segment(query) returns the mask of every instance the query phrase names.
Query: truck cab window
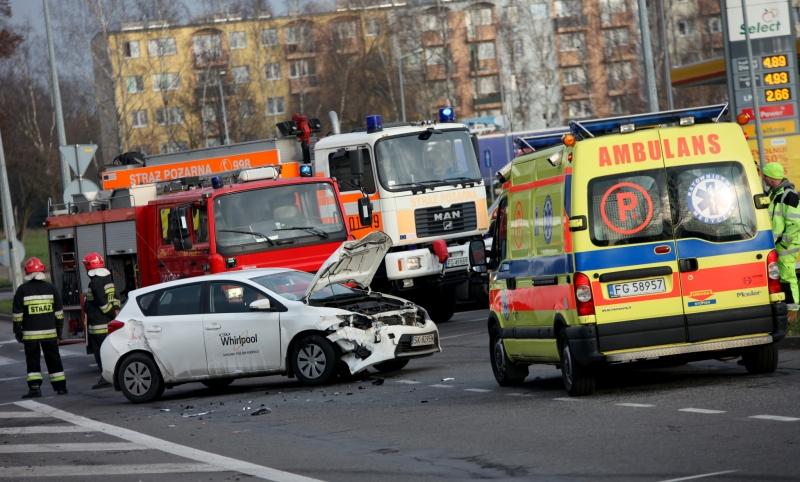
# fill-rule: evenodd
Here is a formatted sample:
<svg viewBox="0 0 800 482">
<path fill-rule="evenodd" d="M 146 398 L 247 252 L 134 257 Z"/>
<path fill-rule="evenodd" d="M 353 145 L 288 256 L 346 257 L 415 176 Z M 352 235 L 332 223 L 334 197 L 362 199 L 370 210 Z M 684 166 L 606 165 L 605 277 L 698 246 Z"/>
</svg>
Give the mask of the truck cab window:
<svg viewBox="0 0 800 482">
<path fill-rule="evenodd" d="M 192 223 L 194 242 L 199 243 L 203 243 L 208 242 L 209 238 L 208 231 L 208 216 L 206 207 L 192 207 Z"/>
<path fill-rule="evenodd" d="M 355 154 L 354 151 L 347 151 L 344 156 L 334 157 L 335 153 L 329 154 L 329 164 L 330 176 L 337 179 L 340 192 L 345 192 L 357 190 L 350 184 L 355 184 L 350 168 L 350 155 Z M 368 148 L 361 148 L 363 163 L 363 175 L 364 189 L 367 193 L 371 194 L 375 192 L 375 182 L 371 159 Z"/>
<path fill-rule="evenodd" d="M 160 216 L 161 236 L 163 245 L 172 245 L 169 220 L 169 215 L 171 211 L 171 208 L 160 209 Z"/>
</svg>

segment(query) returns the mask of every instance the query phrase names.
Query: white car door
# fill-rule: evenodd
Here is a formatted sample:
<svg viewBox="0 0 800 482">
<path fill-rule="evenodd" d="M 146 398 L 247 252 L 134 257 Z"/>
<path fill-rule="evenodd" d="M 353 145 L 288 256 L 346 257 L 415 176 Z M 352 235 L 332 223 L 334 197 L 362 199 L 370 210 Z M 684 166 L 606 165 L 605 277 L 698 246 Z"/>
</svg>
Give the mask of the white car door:
<svg viewBox="0 0 800 482">
<path fill-rule="evenodd" d="M 153 354 L 172 378 L 180 380 L 186 380 L 199 376 L 204 376 L 208 374 L 206 359 L 203 325 L 202 302 L 203 283 L 192 283 L 152 292 L 153 300 L 147 300 L 148 294 L 142 302 L 147 305 L 147 312 L 143 322 L 144 335 Z"/>
<path fill-rule="evenodd" d="M 260 299 L 271 299 L 265 294 L 249 284 L 231 281 L 215 281 L 208 283 L 207 302 L 208 309 L 203 318 L 203 323 L 208 370 L 210 375 L 234 375 L 242 373 L 256 373 L 279 368 L 281 363 L 279 311 L 250 311 L 249 304 Z"/>
</svg>

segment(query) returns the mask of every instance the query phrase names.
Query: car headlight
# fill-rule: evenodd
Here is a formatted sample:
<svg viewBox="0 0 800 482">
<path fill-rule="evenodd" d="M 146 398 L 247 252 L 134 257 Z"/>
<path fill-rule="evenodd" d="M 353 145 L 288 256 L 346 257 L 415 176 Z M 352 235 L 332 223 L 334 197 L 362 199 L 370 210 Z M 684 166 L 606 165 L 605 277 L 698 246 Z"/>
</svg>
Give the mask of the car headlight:
<svg viewBox="0 0 800 482">
<path fill-rule="evenodd" d="M 409 270 L 417 270 L 421 268 L 421 261 L 420 263 L 421 258 L 419 257 L 409 257 L 411 258 L 406 258 L 406 268 Z"/>
</svg>

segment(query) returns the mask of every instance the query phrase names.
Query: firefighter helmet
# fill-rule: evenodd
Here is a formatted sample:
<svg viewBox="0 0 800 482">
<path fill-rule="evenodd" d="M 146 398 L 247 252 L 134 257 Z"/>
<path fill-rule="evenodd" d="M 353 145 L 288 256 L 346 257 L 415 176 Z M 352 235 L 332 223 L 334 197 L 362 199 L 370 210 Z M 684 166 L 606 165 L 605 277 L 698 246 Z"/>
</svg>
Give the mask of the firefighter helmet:
<svg viewBox="0 0 800 482">
<path fill-rule="evenodd" d="M 33 273 L 40 272 L 45 273 L 45 267 L 41 261 L 41 260 L 35 257 L 31 257 L 26 261 L 25 266 L 25 272 L 27 276 Z"/>
<path fill-rule="evenodd" d="M 104 268 L 104 263 L 103 258 L 98 254 L 94 252 L 87 254 L 83 259 L 83 263 L 87 270 L 87 271 L 100 268 Z"/>
</svg>

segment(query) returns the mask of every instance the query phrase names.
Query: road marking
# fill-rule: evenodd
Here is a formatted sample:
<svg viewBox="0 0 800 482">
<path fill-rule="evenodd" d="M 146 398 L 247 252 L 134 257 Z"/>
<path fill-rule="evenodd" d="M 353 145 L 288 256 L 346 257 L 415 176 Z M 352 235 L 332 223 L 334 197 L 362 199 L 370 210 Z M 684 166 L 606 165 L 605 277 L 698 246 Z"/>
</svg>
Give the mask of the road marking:
<svg viewBox="0 0 800 482">
<path fill-rule="evenodd" d="M 454 386 L 448 385 L 439 384 L 435 384 L 433 385 L 429 385 L 430 387 L 441 388 L 454 388 Z"/>
<path fill-rule="evenodd" d="M 477 332 L 473 332 L 464 334 L 455 335 L 444 337 L 440 337 L 440 340 L 448 339 L 453 338 L 459 337 L 485 333 L 485 331 L 481 331 Z"/>
<path fill-rule="evenodd" d="M 525 397 L 532 396 L 532 394 L 514 393 L 505 394 L 508 396 L 516 396 Z"/>
<path fill-rule="evenodd" d="M 469 388 L 464 390 L 466 391 L 478 393 L 484 393 L 489 392 L 492 390 L 473 388 Z"/>
<path fill-rule="evenodd" d="M 277 482 L 320 482 L 319 480 L 267 467 L 173 443 L 131 430 L 100 422 L 64 411 L 30 400 L 15 402 L 18 406 L 51 416 L 87 429 L 95 430 L 134 443 L 175 455 L 207 464 L 224 470 L 242 473 Z M 129 469 L 133 474 L 136 466 L 126 469 L 122 466 L 113 466 L 113 474 L 125 473 Z M 43 466 L 41 471 L 42 475 L 49 475 L 50 466 Z M 9 469 L 5 468 L 0 475 L 5 475 Z M 175 464 L 167 464 L 168 467 L 175 467 Z M 196 467 L 195 464 L 188 467 Z"/>
<path fill-rule="evenodd" d="M 87 432 L 95 431 L 93 430 L 72 425 L 66 426 L 42 425 L 44 426 L 14 427 L 0 428 L 0 435 L 20 435 L 33 434 L 56 433 Z M 14 402 L 15 404 L 20 402 Z"/>
<path fill-rule="evenodd" d="M 780 416 L 770 415 L 757 415 L 749 417 L 749 418 L 769 420 L 782 421 L 789 422 L 796 421 L 800 421 L 800 418 Z"/>
<path fill-rule="evenodd" d="M 12 380 L 22 379 L 23 378 L 27 378 L 24 376 L 20 376 L 22 377 L 16 377 L 4 378 L 0 379 L 0 382 Z"/>
<path fill-rule="evenodd" d="M 154 474 L 175 473 L 220 472 L 230 470 L 208 464 L 186 464 L 165 463 L 161 464 L 121 465 L 83 465 L 73 466 L 63 465 L 4 467 L 0 473 L 0 478 L 51 477 L 86 476 L 114 475 L 123 474 Z M 231 470 L 237 472 L 243 471 Z"/>
<path fill-rule="evenodd" d="M 694 408 L 687 408 L 683 409 L 679 409 L 678 411 L 687 412 L 697 413 L 708 414 L 717 414 L 726 413 L 726 411 L 717 410 L 713 410 Z"/>
<path fill-rule="evenodd" d="M 22 360 L 15 360 L 11 358 L 5 357 L 0 356 L 0 366 L 5 365 L 22 362 L 20 361 Z"/>
<path fill-rule="evenodd" d="M 562 397 L 558 398 L 554 398 L 553 400 L 569 402 L 581 402 L 582 400 L 576 398 L 566 397 Z"/>
<path fill-rule="evenodd" d="M 617 405 L 618 406 L 631 407 L 642 408 L 646 408 L 653 407 L 655 406 L 651 404 L 647 404 L 627 403 L 620 403 L 615 405 Z"/>
<path fill-rule="evenodd" d="M 0 445 L 0 453 L 39 453 L 62 452 L 88 452 L 147 450 L 148 448 L 139 444 L 124 442 L 119 443 L 61 443 L 39 444 L 24 444 Z M 0 471 L 0 478 L 2 476 Z"/>
<path fill-rule="evenodd" d="M 422 382 L 407 380 L 399 380 L 396 382 L 400 383 L 409 384 L 419 384 Z"/>
<path fill-rule="evenodd" d="M 724 471 L 712 473 L 698 475 L 672 479 L 661 481 L 662 482 L 677 482 L 696 479 L 701 478 L 709 477 L 737 472 L 737 470 L 730 470 L 728 471 Z"/>
<path fill-rule="evenodd" d="M 25 411 L 27 412 L 0 412 L 0 418 L 42 418 L 47 416 L 36 412 Z"/>
</svg>

